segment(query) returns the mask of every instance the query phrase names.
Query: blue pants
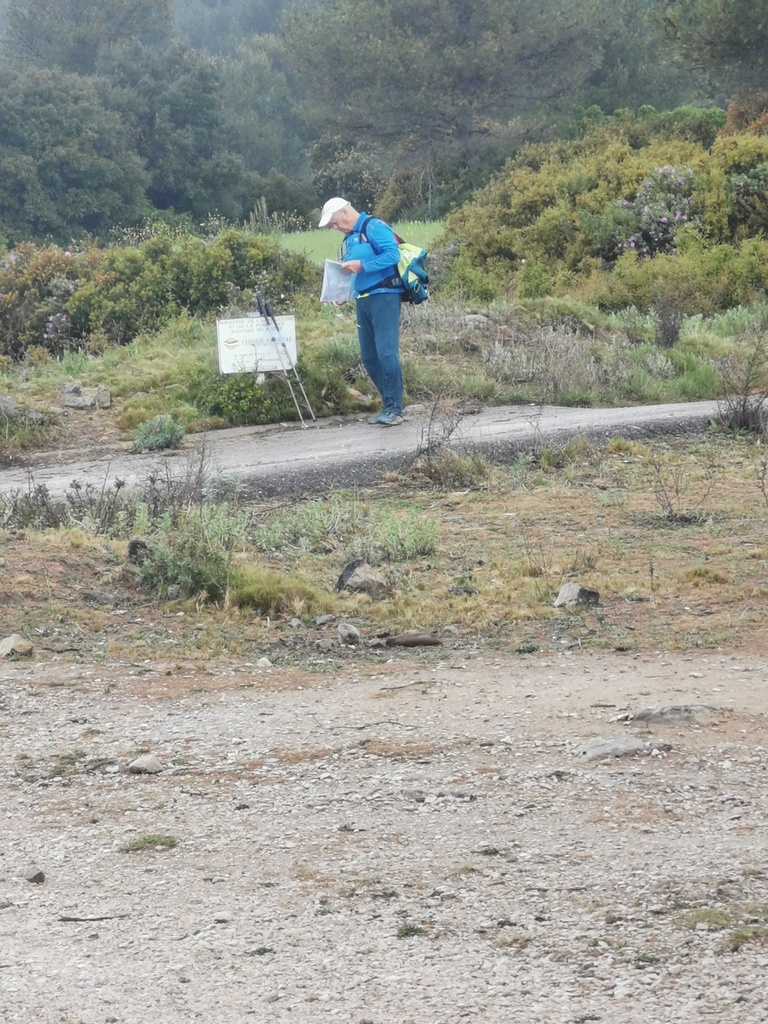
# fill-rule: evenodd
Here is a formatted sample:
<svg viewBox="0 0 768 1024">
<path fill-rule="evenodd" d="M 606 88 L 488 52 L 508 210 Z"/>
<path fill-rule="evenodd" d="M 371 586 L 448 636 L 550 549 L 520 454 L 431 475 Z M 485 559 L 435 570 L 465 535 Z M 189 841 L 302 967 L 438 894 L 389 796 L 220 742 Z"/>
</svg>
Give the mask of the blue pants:
<svg viewBox="0 0 768 1024">
<path fill-rule="evenodd" d="M 380 292 L 356 300 L 356 313 L 359 345 L 363 365 L 381 396 L 384 411 L 393 410 L 401 414 L 403 407 L 403 384 L 399 353 L 399 336 L 401 293 Z"/>
</svg>

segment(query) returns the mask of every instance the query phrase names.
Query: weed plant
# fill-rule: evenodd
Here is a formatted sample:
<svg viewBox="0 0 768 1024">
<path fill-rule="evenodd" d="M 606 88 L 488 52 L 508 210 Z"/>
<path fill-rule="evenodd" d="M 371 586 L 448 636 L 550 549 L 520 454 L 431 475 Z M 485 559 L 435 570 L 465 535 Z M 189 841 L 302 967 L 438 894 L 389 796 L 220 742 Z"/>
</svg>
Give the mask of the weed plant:
<svg viewBox="0 0 768 1024">
<path fill-rule="evenodd" d="M 172 416 L 161 414 L 139 425 L 133 432 L 133 451 L 138 452 L 148 452 L 169 449 L 177 449 L 181 447 L 185 434 L 185 429 Z"/>
<path fill-rule="evenodd" d="M 134 839 L 120 846 L 119 851 L 122 853 L 135 853 L 150 850 L 164 850 L 173 849 L 177 844 L 177 839 L 173 836 L 166 834 L 145 834 Z"/>
</svg>

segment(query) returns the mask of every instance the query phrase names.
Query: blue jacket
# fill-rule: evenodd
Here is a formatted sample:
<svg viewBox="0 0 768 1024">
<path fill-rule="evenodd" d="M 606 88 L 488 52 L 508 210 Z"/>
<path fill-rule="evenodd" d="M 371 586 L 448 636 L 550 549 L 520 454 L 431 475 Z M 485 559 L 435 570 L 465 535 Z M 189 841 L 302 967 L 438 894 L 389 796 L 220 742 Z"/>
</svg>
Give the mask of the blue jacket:
<svg viewBox="0 0 768 1024">
<path fill-rule="evenodd" d="M 376 218 L 370 219 L 365 228 L 365 232 L 361 234 L 361 227 L 368 218 L 367 214 L 361 213 L 352 230 L 345 236 L 342 246 L 343 261 L 361 260 L 363 269 L 354 275 L 353 289 L 355 298 L 372 292 L 402 292 L 402 286 L 399 282 L 397 263 L 400 257 L 398 244 L 393 231 L 387 224 Z"/>
</svg>

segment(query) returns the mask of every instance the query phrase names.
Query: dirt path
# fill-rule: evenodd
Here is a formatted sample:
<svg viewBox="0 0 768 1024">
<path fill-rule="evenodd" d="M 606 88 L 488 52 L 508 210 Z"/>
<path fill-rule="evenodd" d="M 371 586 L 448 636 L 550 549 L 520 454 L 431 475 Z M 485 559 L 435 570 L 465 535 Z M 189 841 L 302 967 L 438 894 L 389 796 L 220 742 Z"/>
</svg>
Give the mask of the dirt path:
<svg viewBox="0 0 768 1024">
<path fill-rule="evenodd" d="M 0 863 L 0 1019 L 9 1024 L 83 1024 L 205 1021 L 382 1024 L 616 1021 L 622 1024 L 758 1024 L 766 1019 L 764 979 L 768 965 L 768 799 L 766 785 L 768 657 L 756 652 L 623 655 L 573 652 L 545 657 L 473 657 L 446 651 L 312 674 L 245 664 L 5 664 L 0 669 L 0 792 L 4 824 Z M 645 746 L 635 756 L 590 760 L 579 753 L 595 738 L 635 739 Z M 695 720 L 644 724 L 631 716 L 658 705 L 696 706 Z M 146 751 L 156 755 L 163 769 L 152 775 L 128 772 L 130 761 Z M 46 876 L 39 884 L 22 877 L 35 868 Z"/>
<path fill-rule="evenodd" d="M 575 409 L 543 406 L 490 407 L 470 416 L 433 416 L 429 409 L 414 406 L 407 410 L 406 423 L 392 430 L 368 426 L 361 417 L 332 418 L 302 430 L 298 425 L 237 428 L 188 437 L 186 452 L 199 450 L 203 441 L 211 468 L 216 466 L 225 478 L 237 477 L 253 492 L 263 496 L 293 494 L 375 483 L 385 471 L 399 469 L 426 445 L 450 436 L 451 443 L 468 452 L 480 452 L 493 461 L 508 463 L 524 449 L 579 436 L 610 438 L 617 434 L 633 437 L 701 430 L 718 412 L 716 401 L 611 409 Z M 74 479 L 100 487 L 119 478 L 129 484 L 146 476 L 155 465 L 175 476 L 189 471 L 181 452 L 160 455 L 134 455 L 109 447 L 85 459 L 80 451 L 38 453 L 27 466 L 0 470 L 0 492 L 28 487 L 31 472 L 36 484 L 45 484 L 52 493 L 61 493 Z"/>
</svg>

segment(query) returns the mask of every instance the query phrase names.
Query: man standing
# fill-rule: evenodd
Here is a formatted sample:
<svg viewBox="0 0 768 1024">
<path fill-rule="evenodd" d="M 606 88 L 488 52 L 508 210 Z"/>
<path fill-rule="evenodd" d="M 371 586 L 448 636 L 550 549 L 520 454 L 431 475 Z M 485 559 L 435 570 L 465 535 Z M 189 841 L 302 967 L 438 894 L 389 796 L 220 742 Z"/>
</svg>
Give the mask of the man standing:
<svg viewBox="0 0 768 1024">
<path fill-rule="evenodd" d="M 357 211 L 342 197 L 334 197 L 325 202 L 319 223 L 320 227 L 330 226 L 344 233 L 341 269 L 354 275 L 353 290 L 356 306 L 358 337 L 362 362 L 382 398 L 382 412 L 368 418 L 369 423 L 385 426 L 402 424 L 403 386 L 399 352 L 400 311 L 403 289 L 397 267 L 399 256 L 398 242 L 391 228 L 382 221 Z"/>
</svg>

